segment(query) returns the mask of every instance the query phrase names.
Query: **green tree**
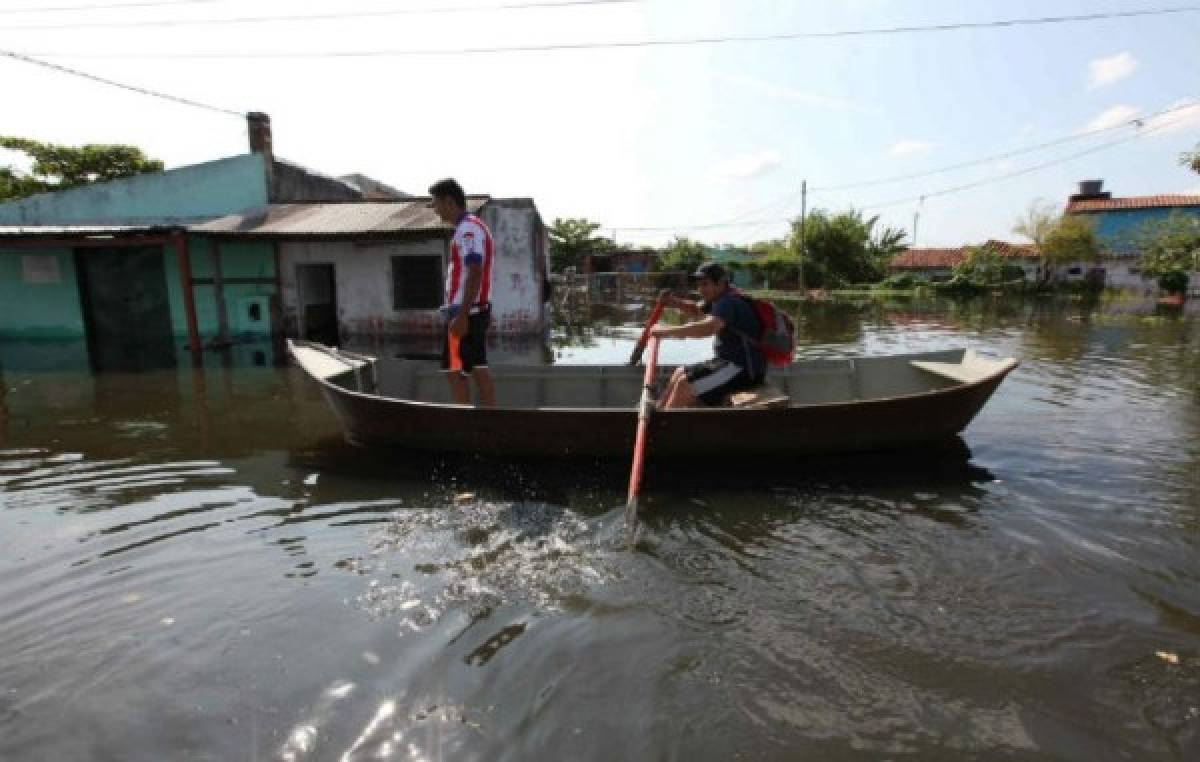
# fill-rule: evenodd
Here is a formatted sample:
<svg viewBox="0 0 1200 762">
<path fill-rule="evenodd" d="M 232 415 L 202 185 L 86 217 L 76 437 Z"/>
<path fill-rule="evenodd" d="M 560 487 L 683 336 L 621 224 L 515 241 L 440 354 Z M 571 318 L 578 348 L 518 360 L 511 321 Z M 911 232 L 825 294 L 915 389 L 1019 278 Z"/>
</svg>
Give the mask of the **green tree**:
<svg viewBox="0 0 1200 762">
<path fill-rule="evenodd" d="M 1180 163 L 1194 171 L 1200 174 L 1200 144 L 1197 144 L 1196 150 L 1192 152 L 1185 152 L 1180 155 Z"/>
<path fill-rule="evenodd" d="M 877 282 L 886 275 L 888 265 L 895 255 L 906 249 L 905 239 L 907 234 L 903 230 L 879 226 L 879 216 L 864 218 L 862 212 L 854 209 L 834 215 L 817 208 L 808 217 L 804 224 L 805 276 L 806 285 L 816 287 L 834 287 L 849 283 Z M 789 240 L 789 249 L 794 261 L 800 254 L 800 219 L 792 221 L 792 234 Z"/>
<path fill-rule="evenodd" d="M 1135 243 L 1141 254 L 1139 265 L 1143 274 L 1158 279 L 1160 287 L 1169 292 L 1183 292 L 1186 288 L 1192 271 L 1200 270 L 1200 218 L 1175 212 L 1164 222 L 1144 224 L 1135 237 Z"/>
<path fill-rule="evenodd" d="M 560 272 L 569 267 L 580 267 L 586 254 L 611 253 L 615 247 L 610 239 L 595 235 L 596 231 L 600 229 L 601 225 L 583 218 L 556 218 L 548 229 L 548 234 L 551 246 L 551 269 Z"/>
<path fill-rule="evenodd" d="M 137 147 L 126 145 L 107 145 L 91 144 L 78 147 L 49 144 L 22 138 L 0 136 L 0 147 L 24 154 L 33 160 L 29 172 L 23 172 L 11 167 L 0 168 L 0 201 L 12 200 L 39 193 L 66 189 L 143 173 L 162 171 L 164 162 L 149 158 Z"/>
<path fill-rule="evenodd" d="M 676 236 L 674 240 L 665 247 L 659 257 L 658 270 L 663 271 L 682 271 L 688 273 L 694 272 L 708 257 L 709 247 L 698 241 L 693 240 L 683 236 Z"/>
<path fill-rule="evenodd" d="M 1102 248 L 1095 234 L 1092 224 L 1085 217 L 1076 215 L 1064 215 L 1058 219 L 1046 234 L 1041 247 L 1043 262 L 1049 263 L 1052 268 L 1074 262 L 1094 263 L 1100 259 Z M 1043 268 L 1043 282 L 1046 277 L 1046 269 Z"/>
<path fill-rule="evenodd" d="M 1058 214 L 1056 207 L 1040 200 L 1035 200 L 1013 226 L 1013 232 L 1030 240 L 1036 248 L 1040 257 L 1040 274 L 1039 285 L 1045 285 L 1052 279 L 1058 267 L 1071 262 L 1096 262 L 1101 256 L 1101 246 L 1090 223 L 1082 216 Z"/>
</svg>

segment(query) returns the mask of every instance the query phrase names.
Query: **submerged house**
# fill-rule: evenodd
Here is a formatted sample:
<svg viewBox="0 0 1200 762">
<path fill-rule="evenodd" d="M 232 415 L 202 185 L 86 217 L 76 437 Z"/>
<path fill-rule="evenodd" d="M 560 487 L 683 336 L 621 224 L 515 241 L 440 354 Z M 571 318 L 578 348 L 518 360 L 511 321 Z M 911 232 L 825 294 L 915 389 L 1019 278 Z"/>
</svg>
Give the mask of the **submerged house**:
<svg viewBox="0 0 1200 762">
<path fill-rule="evenodd" d="M 1152 289 L 1155 281 L 1143 278 L 1138 267 L 1139 237 L 1158 224 L 1164 223 L 1174 215 L 1185 215 L 1200 219 L 1200 195 L 1161 195 L 1126 197 L 1113 197 L 1111 193 L 1103 190 L 1103 180 L 1089 180 L 1079 183 L 1079 192 L 1070 196 L 1064 214 L 1084 217 L 1089 221 L 1105 252 L 1100 265 L 1075 263 L 1063 269 L 1061 276 L 1067 279 L 1085 278 L 1090 270 L 1097 277 L 1103 276 L 1106 285 L 1129 288 Z M 1192 273 L 1192 290 L 1200 289 L 1200 273 Z"/>
<path fill-rule="evenodd" d="M 249 114 L 250 154 L 0 203 L 0 365 L 13 353 L 54 342 L 65 348 L 64 365 L 89 365 L 98 369 L 171 365 L 188 352 L 198 361 L 206 348 L 290 336 L 314 336 L 333 343 L 414 332 L 434 332 L 451 229 L 435 218 L 424 199 L 411 198 L 366 176 L 328 177 L 274 157 L 269 120 L 264 114 Z M 495 314 L 497 332 L 543 332 L 542 282 L 546 268 L 544 227 L 532 201 L 472 197 L 471 206 L 491 225 L 497 241 Z"/>
</svg>

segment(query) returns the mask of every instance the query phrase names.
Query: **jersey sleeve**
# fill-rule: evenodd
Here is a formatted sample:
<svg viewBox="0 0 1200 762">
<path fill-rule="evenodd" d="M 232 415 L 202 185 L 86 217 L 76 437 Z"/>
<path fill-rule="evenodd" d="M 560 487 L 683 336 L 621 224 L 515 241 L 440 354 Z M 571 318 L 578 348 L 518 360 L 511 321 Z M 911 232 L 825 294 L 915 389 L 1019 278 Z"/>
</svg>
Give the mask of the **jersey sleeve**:
<svg viewBox="0 0 1200 762">
<path fill-rule="evenodd" d="M 475 265 L 482 265 L 484 260 L 485 240 L 485 234 L 478 224 L 468 222 L 464 227 L 460 237 L 461 252 L 464 264 L 468 266 Z"/>
</svg>

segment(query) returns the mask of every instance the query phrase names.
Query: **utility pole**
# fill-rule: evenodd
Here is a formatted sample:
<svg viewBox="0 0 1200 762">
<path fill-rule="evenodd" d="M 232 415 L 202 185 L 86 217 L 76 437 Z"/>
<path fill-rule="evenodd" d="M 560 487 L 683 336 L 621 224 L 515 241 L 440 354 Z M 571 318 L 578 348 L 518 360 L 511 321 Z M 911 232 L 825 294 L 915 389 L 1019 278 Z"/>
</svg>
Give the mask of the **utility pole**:
<svg viewBox="0 0 1200 762">
<path fill-rule="evenodd" d="M 914 210 L 911 248 L 915 248 L 917 243 L 917 236 L 920 211 L 923 205 L 924 196 L 920 196 L 916 209 Z"/>
<path fill-rule="evenodd" d="M 806 251 L 806 207 L 807 193 L 806 180 L 802 180 L 802 206 L 800 228 L 800 238 L 798 272 L 798 290 L 802 298 L 805 292 L 804 270 L 803 270 Z"/>
</svg>

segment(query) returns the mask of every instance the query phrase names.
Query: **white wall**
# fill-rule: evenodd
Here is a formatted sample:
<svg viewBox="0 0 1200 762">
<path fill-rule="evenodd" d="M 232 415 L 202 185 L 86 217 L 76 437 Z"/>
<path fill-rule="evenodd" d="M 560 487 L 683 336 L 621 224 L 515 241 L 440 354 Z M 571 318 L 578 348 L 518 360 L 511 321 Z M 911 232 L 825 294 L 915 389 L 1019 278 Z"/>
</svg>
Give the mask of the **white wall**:
<svg viewBox="0 0 1200 762">
<path fill-rule="evenodd" d="M 337 242 L 289 242 L 280 244 L 282 299 L 288 333 L 302 334 L 296 267 L 300 264 L 330 263 L 334 265 L 340 330 L 342 337 L 378 341 L 394 336 L 438 334 L 443 322 L 437 310 L 395 310 L 391 257 L 411 255 L 435 255 L 441 258 L 444 273 L 448 239 L 432 238 L 417 241 L 365 243 Z M 492 294 L 493 311 L 492 334 L 540 334 L 544 329 L 541 271 L 536 258 L 544 251 L 537 238 L 540 229 L 535 210 L 531 207 L 487 205 L 483 217 L 492 232 L 495 246 Z"/>
</svg>

